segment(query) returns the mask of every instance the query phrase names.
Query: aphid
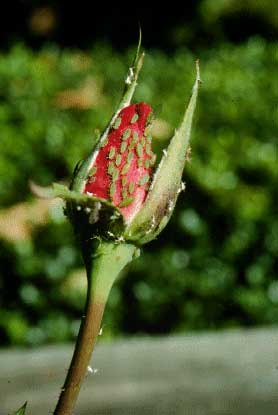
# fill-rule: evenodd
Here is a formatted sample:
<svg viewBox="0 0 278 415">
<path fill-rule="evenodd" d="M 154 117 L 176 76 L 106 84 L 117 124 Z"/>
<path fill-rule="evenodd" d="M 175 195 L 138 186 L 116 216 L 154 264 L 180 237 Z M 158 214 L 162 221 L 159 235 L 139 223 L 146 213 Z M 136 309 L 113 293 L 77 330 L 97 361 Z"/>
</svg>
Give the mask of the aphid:
<svg viewBox="0 0 278 415">
<path fill-rule="evenodd" d="M 133 153 L 131 152 L 129 152 L 127 157 L 127 161 L 130 163 L 132 161 L 133 157 Z"/>
<path fill-rule="evenodd" d="M 126 188 L 123 188 L 122 191 L 122 198 L 125 199 L 128 197 L 128 192 Z"/>
<path fill-rule="evenodd" d="M 92 176 L 96 174 L 97 170 L 97 168 L 98 167 L 94 166 L 90 168 L 88 176 Z"/>
<path fill-rule="evenodd" d="M 116 186 L 115 183 L 112 183 L 110 186 L 109 192 L 111 199 L 115 194 L 116 190 Z"/>
<path fill-rule="evenodd" d="M 149 180 L 149 174 L 147 173 L 143 175 L 139 180 L 139 185 L 143 185 L 147 183 Z"/>
<path fill-rule="evenodd" d="M 145 137 L 143 136 L 142 135 L 141 142 L 142 146 L 145 147 L 146 141 Z"/>
<path fill-rule="evenodd" d="M 118 166 L 121 164 L 122 157 L 119 153 L 116 157 L 115 163 L 117 167 Z"/>
<path fill-rule="evenodd" d="M 153 122 L 154 116 L 153 112 L 150 112 L 147 117 L 146 122 L 146 128 L 150 123 L 151 125 L 152 120 Z"/>
<path fill-rule="evenodd" d="M 130 167 L 130 164 L 128 163 L 126 163 L 123 167 L 121 171 L 121 174 L 127 174 Z"/>
<path fill-rule="evenodd" d="M 130 143 L 129 147 L 129 151 L 130 149 L 131 151 L 135 148 L 136 142 L 137 141 L 133 138 Z"/>
<path fill-rule="evenodd" d="M 123 153 L 124 153 L 127 148 L 127 143 L 128 142 L 124 141 L 121 143 L 120 152 Z"/>
<path fill-rule="evenodd" d="M 121 118 L 119 117 L 118 116 L 114 123 L 113 128 L 115 129 L 119 128 L 119 127 L 121 124 Z"/>
<path fill-rule="evenodd" d="M 147 154 L 147 155 L 151 156 L 152 154 L 151 145 L 148 143 L 147 142 L 145 150 Z"/>
<path fill-rule="evenodd" d="M 152 153 L 150 161 L 151 165 L 154 165 L 156 160 L 156 155 L 153 153 Z"/>
<path fill-rule="evenodd" d="M 123 140 L 127 140 L 129 137 L 131 133 L 131 129 L 129 128 L 128 128 L 123 132 L 122 137 Z"/>
<path fill-rule="evenodd" d="M 133 193 L 135 189 L 135 184 L 132 182 L 130 182 L 128 188 L 129 193 Z"/>
<path fill-rule="evenodd" d="M 116 149 L 115 147 L 111 147 L 109 151 L 108 158 L 109 159 L 111 160 L 115 157 Z"/>
<path fill-rule="evenodd" d="M 119 207 L 124 207 L 129 205 L 134 201 L 134 197 L 130 196 L 131 197 L 128 197 L 122 201 L 119 205 Z"/>
<path fill-rule="evenodd" d="M 109 162 L 108 164 L 108 168 L 107 170 L 109 175 L 112 175 L 115 169 L 114 163 L 113 162 Z"/>
<path fill-rule="evenodd" d="M 95 176 L 89 176 L 88 181 L 88 183 L 92 183 L 95 182 L 96 178 Z"/>
<path fill-rule="evenodd" d="M 119 175 L 119 170 L 118 169 L 114 169 L 113 173 L 112 174 L 112 180 L 115 181 L 118 179 Z"/>
<path fill-rule="evenodd" d="M 139 116 L 136 112 L 131 119 L 131 121 L 129 122 L 134 123 L 138 120 Z"/>
<path fill-rule="evenodd" d="M 101 142 L 100 147 L 105 147 L 108 143 L 108 137 L 104 139 L 105 140 Z"/>
<path fill-rule="evenodd" d="M 141 144 L 142 143 L 137 143 L 136 150 L 138 157 L 139 157 L 141 158 L 143 154 L 143 148 Z"/>
<path fill-rule="evenodd" d="M 144 167 L 148 169 L 149 168 L 151 163 L 149 159 L 146 159 L 144 162 Z"/>
</svg>

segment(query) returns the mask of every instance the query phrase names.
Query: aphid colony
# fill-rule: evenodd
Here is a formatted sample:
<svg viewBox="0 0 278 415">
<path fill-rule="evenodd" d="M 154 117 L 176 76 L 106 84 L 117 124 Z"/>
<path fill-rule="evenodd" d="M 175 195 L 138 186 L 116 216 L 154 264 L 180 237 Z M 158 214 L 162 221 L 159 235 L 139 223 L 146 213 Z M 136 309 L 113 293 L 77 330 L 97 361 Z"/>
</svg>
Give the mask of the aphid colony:
<svg viewBox="0 0 278 415">
<path fill-rule="evenodd" d="M 131 219 L 136 214 L 146 197 L 151 176 L 151 168 L 155 161 L 155 156 L 151 147 L 151 137 L 146 130 L 150 122 L 152 115 L 152 111 L 149 105 L 142 103 L 127 106 L 119 113 L 113 125 L 110 129 L 106 138 L 100 144 L 95 153 L 93 164 L 90 170 L 84 190 L 85 193 L 109 200 L 116 206 L 120 208 L 122 213 L 126 220 Z"/>
</svg>

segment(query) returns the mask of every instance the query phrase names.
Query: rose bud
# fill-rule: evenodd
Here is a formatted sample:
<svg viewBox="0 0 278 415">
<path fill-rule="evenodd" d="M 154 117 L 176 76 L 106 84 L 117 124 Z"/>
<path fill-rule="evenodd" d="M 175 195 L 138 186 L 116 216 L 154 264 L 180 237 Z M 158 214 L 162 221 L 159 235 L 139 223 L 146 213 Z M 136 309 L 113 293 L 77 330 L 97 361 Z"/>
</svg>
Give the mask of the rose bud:
<svg viewBox="0 0 278 415">
<path fill-rule="evenodd" d="M 191 98 L 180 127 L 176 131 L 167 148 L 163 152 L 162 158 L 155 172 L 153 168 L 156 158 L 152 150 L 152 138 L 147 131 L 153 117 L 151 107 L 145 103 L 130 104 L 137 82 L 138 75 L 143 63 L 143 54 L 137 53 L 133 66 L 129 69 L 124 95 L 117 110 L 113 116 L 107 128 L 97 141 L 93 150 L 89 157 L 77 165 L 73 177 L 70 189 L 60 185 L 54 185 L 54 194 L 67 200 L 66 213 L 73 223 L 76 231 L 83 239 L 100 238 L 107 240 L 125 241 L 140 245 L 150 241 L 156 237 L 166 225 L 172 214 L 178 195 L 183 188 L 182 176 L 188 150 L 193 114 L 195 109 L 200 79 L 198 61 L 196 64 L 197 74 Z"/>
<path fill-rule="evenodd" d="M 54 413 L 56 415 L 72 413 L 83 380 L 86 375 L 91 356 L 99 333 L 102 317 L 111 287 L 122 269 L 138 255 L 139 246 L 154 239 L 166 225 L 173 212 L 178 195 L 183 188 L 182 176 L 188 150 L 193 115 L 196 103 L 200 80 L 198 62 L 196 80 L 191 98 L 180 127 L 176 131 L 167 149 L 163 150 L 163 156 L 155 172 L 153 172 L 155 157 L 152 151 L 151 138 L 147 132 L 147 128 L 152 118 L 151 106 L 143 102 L 136 104 L 130 104 L 137 82 L 137 78 L 143 62 L 143 55 L 139 55 L 139 47 L 133 66 L 129 69 L 124 94 L 117 110 L 87 159 L 77 164 L 70 187 L 54 184 L 51 192 L 33 185 L 33 190 L 40 195 L 62 197 L 66 202 L 65 212 L 71 221 L 79 238 L 87 274 L 88 284 L 85 308 L 72 361 Z"/>
</svg>

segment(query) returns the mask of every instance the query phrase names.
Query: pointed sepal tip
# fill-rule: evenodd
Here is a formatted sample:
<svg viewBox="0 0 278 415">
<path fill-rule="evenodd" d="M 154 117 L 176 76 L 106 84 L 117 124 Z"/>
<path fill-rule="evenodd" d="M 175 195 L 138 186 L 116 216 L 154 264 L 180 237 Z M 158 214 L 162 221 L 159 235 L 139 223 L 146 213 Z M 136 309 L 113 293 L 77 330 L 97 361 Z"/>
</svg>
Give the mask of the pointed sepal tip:
<svg viewBox="0 0 278 415">
<path fill-rule="evenodd" d="M 196 62 L 196 76 L 191 97 L 180 126 L 176 131 L 169 144 L 167 149 L 163 150 L 163 155 L 153 178 L 145 203 L 126 230 L 124 235 L 126 239 L 142 244 L 151 241 L 161 232 L 168 222 L 174 209 L 179 194 L 183 188 L 182 177 L 185 163 L 188 157 L 188 150 L 193 118 L 197 100 L 199 86 L 201 82 L 200 76 L 199 59 Z"/>
</svg>

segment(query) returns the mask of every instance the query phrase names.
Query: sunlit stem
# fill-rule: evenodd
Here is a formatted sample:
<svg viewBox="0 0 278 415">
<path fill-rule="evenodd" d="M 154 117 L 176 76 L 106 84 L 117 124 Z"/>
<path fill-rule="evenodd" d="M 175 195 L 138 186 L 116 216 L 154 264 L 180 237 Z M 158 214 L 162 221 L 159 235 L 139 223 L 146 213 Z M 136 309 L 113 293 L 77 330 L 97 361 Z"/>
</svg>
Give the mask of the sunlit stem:
<svg viewBox="0 0 278 415">
<path fill-rule="evenodd" d="M 53 415 L 71 415 L 77 400 L 82 383 L 87 372 L 91 357 L 100 329 L 103 314 L 110 290 L 119 273 L 127 263 L 131 261 L 136 251 L 136 246 L 129 244 L 119 244 L 107 242 L 101 242 L 96 251 L 88 256 L 86 262 L 88 281 L 87 299 L 83 316 L 74 352 L 66 379 L 64 384 L 55 410 Z"/>
</svg>

